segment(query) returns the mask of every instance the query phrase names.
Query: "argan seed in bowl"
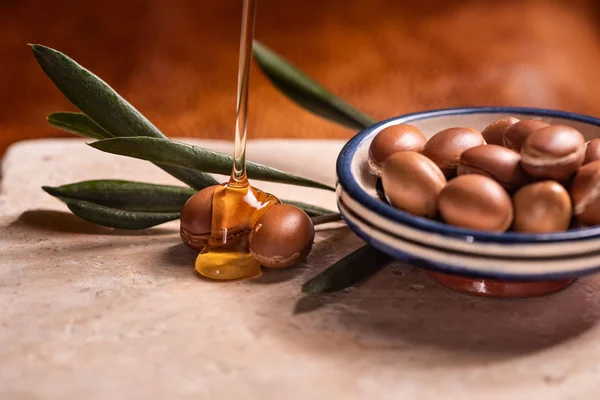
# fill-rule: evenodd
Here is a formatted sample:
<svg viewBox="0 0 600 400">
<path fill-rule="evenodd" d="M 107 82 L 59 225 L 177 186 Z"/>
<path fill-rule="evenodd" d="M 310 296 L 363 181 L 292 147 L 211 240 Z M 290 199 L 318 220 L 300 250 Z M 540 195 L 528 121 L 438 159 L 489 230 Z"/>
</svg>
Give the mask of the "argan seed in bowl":
<svg viewBox="0 0 600 400">
<path fill-rule="evenodd" d="M 396 207 L 415 215 L 427 217 L 436 217 L 438 209 L 437 199 L 440 192 L 446 184 L 446 178 L 438 166 L 428 158 L 421 154 L 414 152 L 401 152 L 393 155 L 385 162 L 382 173 L 382 182 L 388 201 Z"/>
<path fill-rule="evenodd" d="M 445 129 L 437 133 L 429 139 L 424 148 L 423 154 L 437 164 L 447 178 L 451 178 L 456 175 L 456 168 L 462 153 L 467 149 L 484 144 L 485 142 L 481 133 L 475 129 L 471 128 L 458 127 Z"/>
<path fill-rule="evenodd" d="M 585 140 L 582 134 L 577 130 L 569 126 L 563 125 L 552 125 L 537 130 L 530 134 L 523 145 L 521 152 L 521 164 L 524 170 L 531 176 L 538 180 L 545 179 L 555 180 L 560 182 L 565 181 L 571 177 L 584 162 L 586 151 Z"/>
<path fill-rule="evenodd" d="M 475 174 L 480 174 L 488 176 L 492 178 L 502 185 L 510 194 L 527 183 L 530 179 L 520 165 L 521 157 L 519 153 L 501 146 L 488 144 L 471 148 L 463 152 L 459 161 L 457 169 L 458 175 Z"/>
<path fill-rule="evenodd" d="M 579 168 L 570 186 L 569 191 L 572 199 L 575 217 L 581 225 L 588 226 L 600 225 L 600 161 L 594 161 Z"/>
<path fill-rule="evenodd" d="M 445 222 L 455 226 L 490 232 L 504 232 L 511 226 L 513 215 L 513 207 L 509 196 L 501 185 L 487 176 L 477 174 L 461 175 L 450 181 L 440 193 L 438 201 L 441 215 Z"/>
<path fill-rule="evenodd" d="M 595 161 L 600 160 L 600 139 L 593 139 L 586 143 L 586 155 L 584 163 L 586 164 Z"/>
<path fill-rule="evenodd" d="M 567 191 L 562 185 L 555 181 L 542 181 L 529 184 L 523 187 L 513 195 L 513 200 L 515 216 L 512 229 L 517 232 L 536 233 L 549 233 L 566 231 L 570 225 L 572 217 L 572 209 L 571 200 Z"/>
<path fill-rule="evenodd" d="M 513 117 L 506 117 L 496 121 L 489 125 L 481 132 L 484 139 L 487 144 L 490 144 L 502 146 L 504 145 L 504 140 L 503 135 L 507 128 L 515 124 L 521 120 Z"/>
<path fill-rule="evenodd" d="M 534 131 L 550 125 L 546 122 L 539 120 L 531 120 L 522 120 L 510 126 L 504 131 L 503 138 L 503 143 L 504 147 L 520 152 L 525 141 Z"/>
<path fill-rule="evenodd" d="M 422 152 L 427 140 L 423 133 L 413 126 L 406 124 L 401 124 L 392 126 L 380 132 L 373 140 L 370 144 L 368 161 L 371 173 L 377 176 L 381 176 L 381 169 L 385 161 L 394 153 L 406 151 Z"/>
</svg>

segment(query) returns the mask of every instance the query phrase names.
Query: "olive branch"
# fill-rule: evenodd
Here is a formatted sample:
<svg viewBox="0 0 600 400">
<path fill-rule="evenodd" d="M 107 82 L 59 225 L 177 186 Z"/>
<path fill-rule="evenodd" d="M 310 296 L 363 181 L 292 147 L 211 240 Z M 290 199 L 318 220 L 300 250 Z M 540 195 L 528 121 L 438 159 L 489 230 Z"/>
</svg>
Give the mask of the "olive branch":
<svg viewBox="0 0 600 400">
<path fill-rule="evenodd" d="M 63 53 L 43 45 L 33 44 L 31 48 L 36 59 L 45 73 L 65 96 L 80 112 L 56 112 L 48 115 L 47 122 L 56 128 L 95 140 L 87 145 L 103 152 L 145 160 L 151 162 L 187 186 L 176 186 L 118 180 L 98 180 L 78 182 L 57 187 L 43 186 L 46 192 L 64 202 L 75 215 L 95 224 L 120 229 L 145 229 L 179 218 L 183 205 L 196 191 L 219 183 L 211 174 L 229 174 L 233 159 L 230 155 L 171 140 L 104 81 Z M 276 53 L 256 40 L 253 45 L 253 54 L 261 70 L 279 90 L 298 105 L 316 115 L 351 129 L 360 130 L 372 125 L 375 121 L 333 94 Z M 315 293 L 339 290 L 369 276 L 391 260 L 370 246 L 364 246 L 336 263 L 303 286 L 304 293 Z M 256 163 L 247 162 L 248 177 L 252 179 L 330 190 L 335 189 L 322 183 Z M 315 224 L 339 220 L 339 214 L 317 206 L 299 202 L 282 200 L 305 210 Z"/>
</svg>

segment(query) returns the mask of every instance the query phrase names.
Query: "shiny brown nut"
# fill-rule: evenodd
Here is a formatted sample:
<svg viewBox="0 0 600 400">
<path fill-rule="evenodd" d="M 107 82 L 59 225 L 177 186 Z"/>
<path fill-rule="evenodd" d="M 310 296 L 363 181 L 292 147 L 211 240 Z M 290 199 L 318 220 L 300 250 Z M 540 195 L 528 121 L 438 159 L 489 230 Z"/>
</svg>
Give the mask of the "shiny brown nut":
<svg viewBox="0 0 600 400">
<path fill-rule="evenodd" d="M 569 192 L 573 205 L 574 214 L 578 223 L 584 226 L 600 225 L 600 161 L 594 161 L 579 168 L 569 188 Z"/>
<path fill-rule="evenodd" d="M 415 152 L 401 152 L 393 155 L 385 162 L 382 171 L 382 184 L 388 201 L 395 207 L 414 215 L 426 217 L 433 217 L 437 215 L 437 197 L 446 183 L 446 177 L 435 163 L 423 155 Z"/>
<path fill-rule="evenodd" d="M 500 183 L 510 194 L 522 186 L 528 183 L 529 179 L 520 165 L 521 157 L 519 153 L 501 146 L 488 144 L 474 147 L 469 149 L 462 153 L 457 169 L 458 175 L 475 174 L 480 174 L 488 176 Z"/>
<path fill-rule="evenodd" d="M 513 197 L 514 214 L 514 220 L 512 229 L 517 232 L 538 233 L 546 233 L 561 232 L 567 230 L 570 225 L 572 217 L 572 209 L 571 200 L 567 191 L 562 185 L 555 181 L 542 181 L 529 184 L 523 187 L 515 193 Z"/>
<path fill-rule="evenodd" d="M 477 174 L 461 175 L 450 181 L 441 192 L 438 199 L 439 210 L 444 221 L 452 225 L 477 230 L 495 232 L 504 232 L 510 227 L 513 217 L 513 207 L 510 197 L 501 185 L 487 176 Z"/>
<path fill-rule="evenodd" d="M 591 141 L 587 142 L 586 147 L 586 155 L 584 163 L 586 164 L 595 161 L 600 160 L 600 139 L 592 139 Z"/>
<path fill-rule="evenodd" d="M 286 204 L 276 204 L 267 210 L 259 219 L 250 234 L 249 241 L 249 247 L 252 257 L 258 261 L 262 266 L 270 268 L 285 268 L 296 264 L 304 259 L 311 250 L 315 234 L 314 226 L 309 216 L 302 210 L 294 206 Z"/>
<path fill-rule="evenodd" d="M 461 155 L 466 150 L 473 147 L 485 144 L 483 137 L 479 131 L 469 128 L 450 128 L 439 132 L 429 139 L 424 148 L 423 154 L 432 160 L 442 171 L 447 179 L 456 175 L 456 168 Z"/>
<path fill-rule="evenodd" d="M 585 140 L 582 134 L 577 130 L 569 126 L 557 125 L 552 125 L 535 131 L 527 138 L 521 150 L 521 165 L 526 172 L 535 179 L 542 179 L 555 180 L 560 182 L 565 181 L 570 178 L 583 163 L 585 156 Z"/>
<path fill-rule="evenodd" d="M 522 120 L 506 128 L 503 135 L 503 143 L 504 147 L 520 152 L 523 144 L 529 135 L 538 129 L 550 126 L 550 124 L 540 120 Z"/>
<path fill-rule="evenodd" d="M 509 127 L 520 121 L 519 119 L 512 117 L 506 117 L 496 121 L 489 125 L 481 132 L 484 139 L 487 144 L 491 144 L 496 145 L 503 146 L 503 135 L 505 130 Z"/>
<path fill-rule="evenodd" d="M 399 124 L 387 128 L 378 133 L 373 140 L 369 148 L 369 153 L 368 160 L 370 173 L 380 177 L 383 164 L 391 155 L 397 152 L 406 151 L 422 152 L 427 140 L 423 133 L 413 126 L 405 124 Z"/>
<path fill-rule="evenodd" d="M 193 249 L 201 251 L 208 242 L 210 236 L 212 220 L 213 196 L 218 185 L 214 185 L 201 190 L 188 199 L 181 212 L 180 219 L 180 235 L 184 244 Z"/>
</svg>

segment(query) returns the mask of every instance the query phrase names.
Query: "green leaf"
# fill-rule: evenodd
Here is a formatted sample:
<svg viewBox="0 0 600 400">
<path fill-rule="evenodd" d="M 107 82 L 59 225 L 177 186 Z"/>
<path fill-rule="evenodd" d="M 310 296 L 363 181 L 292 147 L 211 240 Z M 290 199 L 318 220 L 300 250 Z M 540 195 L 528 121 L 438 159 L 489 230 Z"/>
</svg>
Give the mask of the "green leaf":
<svg viewBox="0 0 600 400">
<path fill-rule="evenodd" d="M 34 44 L 31 46 L 33 53 L 42 69 L 69 101 L 83 112 L 94 122 L 115 137 L 146 136 L 168 140 L 169 139 L 145 117 L 107 84 L 98 77 L 61 52 L 42 45 Z M 218 183 L 212 177 L 197 171 L 192 171 L 174 167 L 165 167 L 163 170 L 192 187 L 199 190 L 203 188 Z M 54 123 L 57 119 L 55 114 Z"/>
<path fill-rule="evenodd" d="M 186 202 L 196 191 L 192 189 L 183 187 L 127 181 L 109 180 L 94 180 L 80 182 L 54 187 L 42 186 L 47 193 L 66 203 L 70 210 L 76 215 L 90 222 L 104 226 L 123 229 L 144 229 L 179 218 L 180 212 Z M 340 213 L 327 213 L 312 218 L 315 225 L 339 220 Z M 309 211 L 320 208 L 302 203 L 283 201 L 283 203 L 292 204 Z"/>
<path fill-rule="evenodd" d="M 302 107 L 317 115 L 335 122 L 352 129 L 361 130 L 374 124 L 375 120 L 345 102 L 323 87 L 276 53 L 259 42 L 255 40 L 253 44 L 253 54 L 260 68 L 274 85 L 292 100 Z"/>
<path fill-rule="evenodd" d="M 180 214 L 177 212 L 145 212 L 121 210 L 92 203 L 86 201 L 59 197 L 68 207 L 74 214 L 85 220 L 95 224 L 113 228 L 124 229 L 143 229 L 148 228 L 178 219 Z"/>
<path fill-rule="evenodd" d="M 393 259 L 385 254 L 368 245 L 365 245 L 337 262 L 304 284 L 302 288 L 303 293 L 312 294 L 328 292 L 333 292 L 344 289 L 358 282 L 363 281 L 374 274 Z"/>
<path fill-rule="evenodd" d="M 146 136 L 162 138 L 166 138 L 166 136 L 129 103 L 100 78 L 81 66 L 72 59 L 61 52 L 42 45 L 32 44 L 31 48 L 39 64 L 48 76 L 67 98 L 72 103 L 98 124 L 113 135 L 118 137 L 139 136 Z"/>
<path fill-rule="evenodd" d="M 80 182 L 54 187 L 42 187 L 48 194 L 62 199 L 81 200 L 104 206 L 127 211 L 158 212 L 165 213 L 178 213 L 189 198 L 197 192 L 192 189 L 184 187 L 117 180 L 94 180 Z"/>
<path fill-rule="evenodd" d="M 112 137 L 114 136 L 112 135 L 97 124 L 83 113 L 69 112 L 56 112 L 47 116 L 47 122 L 51 125 L 62 130 L 93 139 L 104 139 Z"/>
<path fill-rule="evenodd" d="M 286 200 L 282 200 L 282 203 L 287 204 L 293 205 L 303 210 L 311 217 L 317 217 L 325 215 L 334 214 L 335 212 L 324 208 L 305 203 L 296 201 Z"/>
<path fill-rule="evenodd" d="M 190 187 L 197 190 L 201 190 L 207 187 L 219 184 L 217 180 L 210 175 L 202 172 L 184 168 L 171 165 L 161 165 L 155 164 L 160 168 L 172 176 L 176 178 Z"/>
<path fill-rule="evenodd" d="M 181 167 L 206 172 L 226 175 L 230 174 L 233 160 L 231 156 L 199 147 L 173 141 L 168 141 L 152 138 L 136 137 L 138 138 L 115 138 L 100 140 L 89 145 L 95 148 L 110 153 L 148 160 L 158 164 Z M 304 186 L 331 190 L 335 190 L 330 186 L 259 164 L 247 162 L 247 173 L 249 178 L 259 180 L 291 184 L 298 186 Z"/>
<path fill-rule="evenodd" d="M 57 187 L 42 187 L 48 194 L 57 197 L 88 201 L 100 205 L 132 211 L 180 212 L 185 203 L 196 191 L 186 187 L 153 184 L 149 183 L 118 180 L 92 180 L 68 184 Z M 311 217 L 331 217 L 339 215 L 333 211 L 320 207 L 301 202 L 286 200 L 280 200 L 285 204 L 293 205 L 302 209 Z"/>
</svg>

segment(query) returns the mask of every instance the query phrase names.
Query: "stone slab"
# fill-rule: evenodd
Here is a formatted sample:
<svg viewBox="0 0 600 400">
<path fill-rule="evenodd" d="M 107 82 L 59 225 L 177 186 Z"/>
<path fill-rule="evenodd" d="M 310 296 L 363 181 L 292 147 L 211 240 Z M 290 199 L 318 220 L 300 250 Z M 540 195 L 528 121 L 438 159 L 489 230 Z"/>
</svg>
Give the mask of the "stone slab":
<svg viewBox="0 0 600 400">
<path fill-rule="evenodd" d="M 0 399 L 287 399 L 580 399 L 600 399 L 600 278 L 592 276 L 580 280 L 566 290 L 550 296 L 524 300 L 503 300 L 471 297 L 442 288 L 411 266 L 395 263 L 361 286 L 329 296 L 306 298 L 300 293 L 300 284 L 362 243 L 342 223 L 321 227 L 312 253 L 301 267 L 285 271 L 270 271 L 257 280 L 228 283 L 208 282 L 193 272 L 195 253 L 179 243 L 177 221 L 141 232 L 126 232 L 94 226 L 70 214 L 62 204 L 40 190 L 40 185 L 58 185 L 87 179 L 116 178 L 175 184 L 174 180 L 149 163 L 100 153 L 84 145 L 82 139 L 24 141 L 10 148 L 4 160 L 0 207 Z M 343 143 L 336 141 L 251 141 L 249 159 L 334 184 L 334 160 Z M 336 202 L 332 193 L 263 183 L 256 185 L 283 198 L 293 198 L 333 208 Z M 230 152 L 230 142 L 194 141 L 208 148 Z"/>
</svg>

